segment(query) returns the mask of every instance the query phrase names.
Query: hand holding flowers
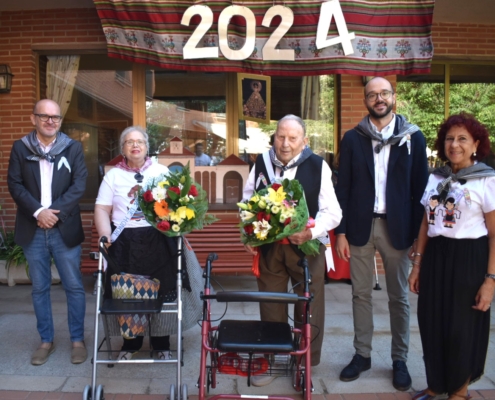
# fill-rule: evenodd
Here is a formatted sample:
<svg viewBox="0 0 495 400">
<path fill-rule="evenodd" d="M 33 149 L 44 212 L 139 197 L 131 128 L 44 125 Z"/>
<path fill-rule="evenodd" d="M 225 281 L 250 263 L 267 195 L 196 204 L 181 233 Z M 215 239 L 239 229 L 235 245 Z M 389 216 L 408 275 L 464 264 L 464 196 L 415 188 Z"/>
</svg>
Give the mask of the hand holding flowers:
<svg viewBox="0 0 495 400">
<path fill-rule="evenodd" d="M 156 177 L 147 182 L 145 186 L 139 189 L 137 197 L 141 209 L 146 219 L 150 224 L 163 233 L 168 236 L 180 236 L 197 229 L 202 229 L 204 225 L 213 223 L 216 219 L 214 216 L 207 214 L 208 206 L 207 193 L 196 183 L 191 179 L 189 163 L 179 172 L 170 172 L 169 174 Z"/>
<path fill-rule="evenodd" d="M 309 214 L 302 187 L 297 180 L 284 179 L 282 183 L 274 183 L 266 188 L 254 193 L 249 200 L 239 203 L 241 221 L 240 225 L 242 242 L 253 247 L 284 240 L 287 241 L 288 237 L 306 229 L 309 219 Z M 312 239 L 296 245 L 305 255 L 315 255 L 319 253 L 319 240 Z M 302 240 L 296 240 L 296 242 L 302 242 Z"/>
</svg>

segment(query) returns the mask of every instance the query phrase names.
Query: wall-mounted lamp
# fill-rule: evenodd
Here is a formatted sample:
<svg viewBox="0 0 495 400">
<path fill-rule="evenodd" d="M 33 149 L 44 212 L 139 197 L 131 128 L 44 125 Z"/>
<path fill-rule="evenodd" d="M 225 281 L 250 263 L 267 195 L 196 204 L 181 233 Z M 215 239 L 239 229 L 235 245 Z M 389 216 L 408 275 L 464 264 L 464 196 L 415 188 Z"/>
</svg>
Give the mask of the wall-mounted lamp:
<svg viewBox="0 0 495 400">
<path fill-rule="evenodd" d="M 11 72 L 11 70 L 10 65 L 6 64 L 0 64 L 0 93 L 10 93 L 12 85 L 12 77 L 14 76 Z"/>
<path fill-rule="evenodd" d="M 367 86 L 366 85 L 371 79 L 373 79 L 373 76 L 362 76 L 362 82 L 363 86 Z"/>
</svg>

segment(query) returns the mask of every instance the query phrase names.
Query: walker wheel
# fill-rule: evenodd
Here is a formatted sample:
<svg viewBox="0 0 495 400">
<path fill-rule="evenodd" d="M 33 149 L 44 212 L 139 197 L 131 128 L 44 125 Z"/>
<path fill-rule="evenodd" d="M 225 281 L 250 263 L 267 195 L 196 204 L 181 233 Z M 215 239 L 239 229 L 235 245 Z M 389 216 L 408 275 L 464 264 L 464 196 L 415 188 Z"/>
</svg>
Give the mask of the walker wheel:
<svg viewBox="0 0 495 400">
<path fill-rule="evenodd" d="M 302 392 L 303 399 L 306 399 L 306 391 L 305 376 L 304 372 L 301 372 L 300 379 L 300 384 Z"/>
<path fill-rule="evenodd" d="M 104 400 L 104 390 L 102 385 L 98 385 L 95 394 L 95 400 Z"/>
<path fill-rule="evenodd" d="M 181 391 L 181 400 L 187 400 L 188 398 L 188 391 L 187 386 L 186 384 L 182 384 Z"/>
<path fill-rule="evenodd" d="M 176 391 L 175 386 L 173 383 L 170 387 L 170 389 L 169 400 L 176 400 Z"/>
<path fill-rule="evenodd" d="M 82 397 L 83 400 L 91 400 L 91 387 L 90 385 L 86 385 L 84 388 L 83 392 Z"/>
<path fill-rule="evenodd" d="M 207 373 L 206 382 L 206 393 L 209 394 L 211 384 L 212 380 L 211 374 L 212 376 L 211 369 L 208 369 Z"/>
</svg>

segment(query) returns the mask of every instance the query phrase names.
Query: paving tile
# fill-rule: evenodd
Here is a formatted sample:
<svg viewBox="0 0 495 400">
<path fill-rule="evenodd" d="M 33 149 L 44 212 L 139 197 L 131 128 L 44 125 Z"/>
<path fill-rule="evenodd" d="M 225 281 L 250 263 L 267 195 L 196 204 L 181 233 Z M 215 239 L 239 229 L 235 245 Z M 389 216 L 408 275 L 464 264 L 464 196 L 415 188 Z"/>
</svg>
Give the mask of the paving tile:
<svg viewBox="0 0 495 400">
<path fill-rule="evenodd" d="M 320 365 L 312 368 L 314 400 L 410 400 L 411 394 L 427 387 L 422 356 L 422 350 L 416 314 L 417 296 L 410 294 L 411 312 L 411 333 L 408 366 L 414 383 L 409 393 L 398 392 L 393 388 L 391 380 L 390 333 L 386 287 L 384 276 L 379 276 L 382 291 L 373 291 L 374 318 L 375 330 L 373 339 L 372 368 L 362 374 L 358 380 L 351 382 L 341 382 L 339 378 L 340 372 L 350 361 L 354 354 L 351 286 L 343 282 L 333 282 L 325 286 L 326 307 L 325 314 L 324 343 Z M 10 361 L 0 363 L 0 400 L 12 400 L 79 399 L 85 386 L 91 383 L 92 364 L 89 357 L 85 363 L 77 366 L 70 363 L 70 341 L 67 326 L 67 317 L 65 293 L 60 285 L 52 286 L 52 297 L 57 349 L 45 365 L 38 367 L 30 365 L 30 356 L 40 343 L 36 333 L 36 324 L 31 301 L 31 286 L 19 285 L 12 288 L 0 284 L 0 331 L 3 343 L 2 358 Z M 115 365 L 113 369 L 101 364 L 97 368 L 97 384 L 104 384 L 106 400 L 167 400 L 171 385 L 176 383 L 176 365 L 134 364 L 130 365 Z M 209 396 L 217 394 L 284 395 L 298 400 L 302 400 L 302 394 L 293 391 L 291 377 L 278 378 L 270 385 L 262 388 L 248 387 L 245 378 L 232 375 L 217 375 L 217 388 L 210 390 Z M 198 391 L 196 384 L 199 374 L 199 357 L 201 345 L 201 328 L 197 325 L 183 333 L 184 365 L 181 369 L 183 383 L 188 385 L 189 400 L 197 400 Z M 495 400 L 495 335 L 491 335 L 484 376 L 470 387 L 471 392 L 483 400 Z M 239 304 L 229 304 L 225 315 L 225 304 L 212 304 L 213 317 L 235 319 L 258 319 L 258 305 L 253 303 Z M 85 329 L 85 340 L 91 354 L 93 349 L 95 298 L 92 294 L 94 280 L 90 277 L 84 277 L 87 306 Z M 251 276 L 229 277 L 217 276 L 215 285 L 218 290 L 221 284 L 226 290 L 257 290 L 256 280 Z M 117 352 L 120 348 L 122 339 L 116 336 L 112 341 L 112 348 Z M 491 314 L 492 331 L 495 326 L 495 313 Z M 103 336 L 103 324 L 99 323 L 100 340 Z M 177 336 L 172 336 L 171 343 L 175 346 Z M 148 342 L 145 338 L 145 348 Z"/>
</svg>

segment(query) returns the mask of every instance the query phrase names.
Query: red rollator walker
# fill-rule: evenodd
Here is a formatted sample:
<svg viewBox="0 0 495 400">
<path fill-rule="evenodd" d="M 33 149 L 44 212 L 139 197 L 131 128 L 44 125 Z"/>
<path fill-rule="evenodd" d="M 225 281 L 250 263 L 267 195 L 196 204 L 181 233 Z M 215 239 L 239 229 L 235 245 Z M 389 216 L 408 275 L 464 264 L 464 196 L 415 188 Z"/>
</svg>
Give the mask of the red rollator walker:
<svg viewBox="0 0 495 400">
<path fill-rule="evenodd" d="M 311 345 L 310 304 L 313 299 L 309 289 L 310 279 L 307 260 L 303 256 L 298 263 L 304 271 L 303 294 L 249 291 L 221 291 L 213 294 L 210 283 L 212 264 L 217 258 L 217 254 L 209 253 L 204 274 L 205 280 L 204 292 L 201 296 L 203 303 L 203 313 L 201 331 L 202 339 L 200 365 L 200 374 L 198 382 L 199 400 L 204 400 L 212 387 L 216 389 L 216 374 L 232 374 L 245 376 L 250 387 L 251 377 L 259 375 L 292 376 L 294 389 L 303 394 L 305 400 L 310 400 L 312 395 L 311 370 Z M 292 304 L 304 302 L 304 311 L 298 329 L 287 323 L 247 320 L 221 320 L 219 324 L 213 326 L 210 315 L 210 303 L 213 299 L 219 302 L 266 302 Z M 208 400 L 227 399 L 259 399 L 260 395 L 230 394 L 216 394 Z M 293 400 L 285 396 L 261 396 L 265 399 L 278 400 Z"/>
</svg>

